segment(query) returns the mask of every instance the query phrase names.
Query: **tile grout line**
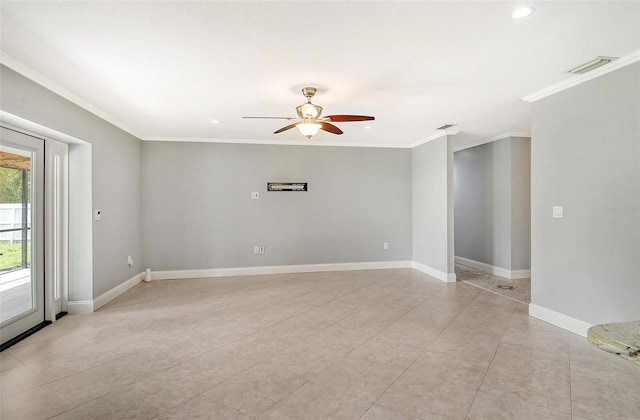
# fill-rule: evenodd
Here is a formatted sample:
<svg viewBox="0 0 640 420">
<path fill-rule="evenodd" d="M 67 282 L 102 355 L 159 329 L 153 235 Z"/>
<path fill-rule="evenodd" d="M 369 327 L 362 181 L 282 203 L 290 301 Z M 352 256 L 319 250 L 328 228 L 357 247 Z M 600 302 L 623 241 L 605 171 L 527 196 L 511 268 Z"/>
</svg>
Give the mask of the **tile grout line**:
<svg viewBox="0 0 640 420">
<path fill-rule="evenodd" d="M 572 420 L 573 418 L 573 408 L 574 404 L 573 393 L 573 386 L 572 368 L 571 364 L 572 356 L 572 350 L 571 341 L 570 337 L 567 337 L 568 347 L 569 352 L 568 356 L 569 360 L 569 385 L 570 407 L 570 416 Z"/>
<path fill-rule="evenodd" d="M 391 324 L 414 309 L 428 299 L 426 296 L 425 298 L 389 323 L 379 332 L 358 345 L 352 350 L 341 358 L 347 357 L 359 347 L 381 333 Z M 287 396 L 287 397 L 296 392 L 306 384 L 311 383 L 321 386 L 325 386 L 339 393 L 354 398 L 358 398 L 339 390 L 338 390 L 330 386 L 314 382 L 314 378 L 320 375 L 321 372 L 311 378 L 304 384 Z M 376 399 L 364 412 L 360 418 L 366 414 L 372 406 L 376 404 L 379 399 L 415 362 L 415 360 L 381 393 Z M 396 289 L 389 293 L 382 296 L 373 302 L 377 302 L 387 297 L 392 295 L 400 290 L 411 287 L 412 286 L 404 286 Z M 334 323 L 318 331 L 311 335 L 315 335 L 334 325 L 344 319 L 352 315 L 352 313 L 338 320 Z M 286 397 L 268 410 L 260 415 L 263 415 L 270 411 L 282 402 Z M 366 306 L 366 304 L 357 308 L 354 312 Z M 369 286 L 365 286 L 354 291 L 360 290 Z M 350 293 L 348 293 L 336 298 L 337 299 Z"/>
<path fill-rule="evenodd" d="M 483 376 L 482 380 L 475 393 L 474 398 L 468 409 L 465 419 L 469 419 L 468 418 L 475 403 L 481 388 L 485 381 L 486 377 L 490 370 L 493 364 L 496 355 L 502 343 L 502 340 L 507 331 L 516 311 L 517 306 L 511 310 L 511 314 L 507 326 L 502 334 L 501 339 L 500 337 L 500 342 L 496 348 L 491 359 L 488 367 Z"/>
<path fill-rule="evenodd" d="M 385 389 L 376 399 L 370 406 L 367 410 L 367 411 L 373 406 L 377 404 L 379 400 L 408 370 L 416 363 L 417 359 L 417 357 L 413 362 L 408 365 L 389 386 L 385 388 Z M 397 410 L 393 409 L 392 409 L 381 404 L 378 404 L 381 406 L 387 408 L 385 409 L 390 409 L 397 412 Z M 410 415 L 407 413 L 402 412 L 402 414 L 405 414 Z M 365 413 L 366 415 L 366 410 Z"/>
</svg>

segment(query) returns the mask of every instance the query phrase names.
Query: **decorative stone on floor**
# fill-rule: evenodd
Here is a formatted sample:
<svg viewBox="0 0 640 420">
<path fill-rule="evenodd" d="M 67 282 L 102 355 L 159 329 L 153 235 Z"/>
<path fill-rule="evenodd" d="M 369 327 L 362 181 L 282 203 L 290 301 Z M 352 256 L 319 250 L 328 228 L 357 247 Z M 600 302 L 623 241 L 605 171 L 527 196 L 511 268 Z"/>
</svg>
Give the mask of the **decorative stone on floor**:
<svg viewBox="0 0 640 420">
<path fill-rule="evenodd" d="M 640 365 L 640 321 L 630 321 L 632 322 L 615 323 L 592 326 L 588 331 L 588 340 L 596 346 L 606 351 L 619 355 L 623 358 L 634 362 Z"/>
</svg>

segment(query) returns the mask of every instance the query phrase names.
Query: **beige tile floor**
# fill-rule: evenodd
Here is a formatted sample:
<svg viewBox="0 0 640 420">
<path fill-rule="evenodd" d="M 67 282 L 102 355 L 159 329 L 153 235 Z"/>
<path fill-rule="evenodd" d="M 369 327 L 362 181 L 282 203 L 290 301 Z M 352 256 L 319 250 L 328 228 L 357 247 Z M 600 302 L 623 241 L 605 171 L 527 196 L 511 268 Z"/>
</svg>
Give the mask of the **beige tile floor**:
<svg viewBox="0 0 640 420">
<path fill-rule="evenodd" d="M 527 316 L 526 305 L 460 282 L 448 285 L 411 269 L 399 269 L 163 281 L 139 285 L 92 315 L 69 315 L 1 354 L 1 419 L 13 419 L 317 419 L 638 419 L 640 415 L 640 367 L 593 347 L 585 339 Z"/>
<path fill-rule="evenodd" d="M 510 279 L 478 270 L 461 264 L 455 264 L 455 271 L 457 280 L 462 281 L 466 283 L 483 289 L 515 300 L 527 304 L 531 302 L 531 278 L 517 279 Z"/>
</svg>

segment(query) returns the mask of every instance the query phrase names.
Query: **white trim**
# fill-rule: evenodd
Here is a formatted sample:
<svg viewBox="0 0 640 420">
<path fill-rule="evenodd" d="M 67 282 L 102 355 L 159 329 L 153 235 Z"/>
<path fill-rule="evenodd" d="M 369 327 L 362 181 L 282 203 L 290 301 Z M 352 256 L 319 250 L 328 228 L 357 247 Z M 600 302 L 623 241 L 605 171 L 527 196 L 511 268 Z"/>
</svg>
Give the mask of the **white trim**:
<svg viewBox="0 0 640 420">
<path fill-rule="evenodd" d="M 447 135 L 453 136 L 458 134 L 461 130 L 460 126 L 457 124 L 454 125 L 444 130 L 445 131 Z"/>
<path fill-rule="evenodd" d="M 285 146 L 322 146 L 345 147 L 384 148 L 400 148 L 402 149 L 411 148 L 411 146 L 394 144 L 358 143 L 354 143 L 335 141 L 326 141 L 321 139 L 293 141 L 289 140 L 267 140 L 245 139 L 204 138 L 174 137 L 162 137 L 144 136 L 139 138 L 144 141 L 171 142 L 215 143 L 234 144 L 276 145 Z"/>
<path fill-rule="evenodd" d="M 72 136 L 63 133 L 4 111 L 0 110 L 0 125 L 18 132 L 42 139 L 46 142 L 52 140 L 72 145 L 68 151 L 67 159 L 68 171 L 67 177 L 68 199 L 67 242 L 68 246 L 67 273 L 69 277 L 66 294 L 84 297 L 92 296 L 93 285 L 91 280 L 93 276 L 92 239 L 92 222 L 91 157 L 91 144 Z M 71 310 L 66 310 L 71 313 L 88 313 L 93 312 L 93 300 L 80 300 L 74 302 Z M 69 176 L 72 170 L 78 175 L 74 177 Z M 75 219 L 70 215 L 75 214 Z"/>
<path fill-rule="evenodd" d="M 144 273 L 139 273 L 130 278 L 124 282 L 103 293 L 97 297 L 93 299 L 93 310 L 95 311 L 117 297 L 138 284 L 142 281 L 144 277 Z"/>
<path fill-rule="evenodd" d="M 493 274 L 510 279 L 517 279 L 530 278 L 531 274 L 531 269 L 511 270 L 507 269 L 458 256 L 455 256 L 455 262 L 462 265 L 468 266 L 472 268 Z"/>
<path fill-rule="evenodd" d="M 593 325 L 587 323 L 564 314 L 530 303 L 529 306 L 529 314 L 530 316 L 541 320 L 566 330 L 587 338 L 588 329 L 592 327 Z"/>
<path fill-rule="evenodd" d="M 640 50 L 636 50 L 619 58 L 614 61 L 596 69 L 588 72 L 584 74 L 571 77 L 523 97 L 521 99 L 527 102 L 534 102 L 557 93 L 573 87 L 591 80 L 622 68 L 640 61 Z"/>
<path fill-rule="evenodd" d="M 338 263 L 330 264 L 285 265 L 281 266 L 264 266 L 209 269 L 182 270 L 160 271 L 152 271 L 152 280 L 182 279 L 197 278 L 222 277 L 249 275 L 280 274 L 316 272 L 380 269 L 412 268 L 411 261 L 384 261 L 382 262 Z"/>
<path fill-rule="evenodd" d="M 86 314 L 94 312 L 94 304 L 93 300 L 83 300 L 79 301 L 68 301 L 68 314 Z"/>
<path fill-rule="evenodd" d="M 119 296 L 142 281 L 144 277 L 144 272 L 135 275 L 122 283 L 103 293 L 92 300 L 70 301 L 68 303 L 68 313 L 73 314 L 84 314 L 93 312 Z"/>
<path fill-rule="evenodd" d="M 134 136 L 140 138 L 134 131 L 99 108 L 63 87 L 4 51 L 0 50 L 0 63 L 20 74 L 80 107 Z"/>
<path fill-rule="evenodd" d="M 449 134 L 444 130 L 437 130 L 438 132 L 418 141 L 413 143 L 408 146 L 404 146 L 404 147 L 413 148 L 417 147 L 421 145 L 444 136 L 446 136 Z"/>
<path fill-rule="evenodd" d="M 508 132 L 490 138 L 476 141 L 472 143 L 456 147 L 453 152 L 455 152 L 478 146 L 495 141 L 511 137 L 531 138 L 531 134 L 524 132 Z"/>
<path fill-rule="evenodd" d="M 446 273 L 444 272 L 423 264 L 412 260 L 412 268 L 422 272 L 439 280 L 446 282 L 456 282 L 456 277 L 455 273 Z"/>
<path fill-rule="evenodd" d="M 34 137 L 45 139 L 51 139 L 66 143 L 75 144 L 88 144 L 88 143 L 77 138 L 60 132 L 41 125 L 4 111 L 0 110 L 0 122 L 8 128 L 25 133 Z"/>
</svg>

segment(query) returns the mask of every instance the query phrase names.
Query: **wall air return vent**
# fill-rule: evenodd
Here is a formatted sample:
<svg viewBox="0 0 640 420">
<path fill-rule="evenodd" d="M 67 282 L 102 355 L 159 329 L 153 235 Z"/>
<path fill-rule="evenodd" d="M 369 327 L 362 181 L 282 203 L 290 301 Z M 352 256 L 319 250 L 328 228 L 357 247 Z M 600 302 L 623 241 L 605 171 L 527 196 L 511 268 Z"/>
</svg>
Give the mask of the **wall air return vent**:
<svg viewBox="0 0 640 420">
<path fill-rule="evenodd" d="M 619 57 L 610 57 L 598 56 L 598 57 L 590 61 L 572 69 L 567 72 L 573 74 L 583 74 L 593 70 L 609 63 L 617 59 Z"/>
</svg>

